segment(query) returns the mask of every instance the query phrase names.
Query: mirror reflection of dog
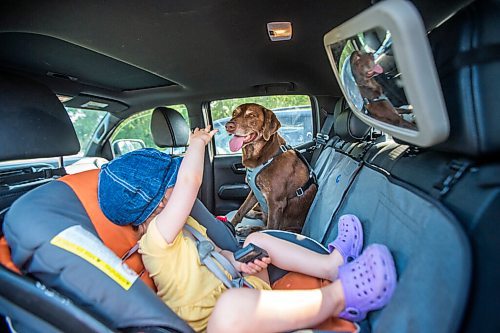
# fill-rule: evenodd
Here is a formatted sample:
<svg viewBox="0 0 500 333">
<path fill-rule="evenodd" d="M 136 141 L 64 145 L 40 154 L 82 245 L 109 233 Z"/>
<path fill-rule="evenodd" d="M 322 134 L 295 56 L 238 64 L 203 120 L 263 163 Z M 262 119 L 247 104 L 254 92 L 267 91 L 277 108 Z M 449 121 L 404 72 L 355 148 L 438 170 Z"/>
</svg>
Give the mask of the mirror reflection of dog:
<svg viewBox="0 0 500 333">
<path fill-rule="evenodd" d="M 317 191 L 317 185 L 316 178 L 309 164 L 299 152 L 286 145 L 285 139 L 277 133 L 281 125 L 275 114 L 270 110 L 258 104 L 249 103 L 238 106 L 233 112 L 232 117 L 225 125 L 227 132 L 233 136 L 229 144 L 231 151 L 235 152 L 242 148 L 242 163 L 247 169 L 246 180 L 252 190 L 249 194 L 231 222 L 236 226 L 256 204 L 262 211 L 262 219 L 266 225 L 267 229 L 275 229 L 300 232 L 311 204 Z M 262 229 L 262 227 L 243 227 L 238 229 L 238 234 L 243 235 Z"/>
<path fill-rule="evenodd" d="M 383 73 L 383 68 L 379 65 L 375 63 L 373 53 L 362 53 L 358 51 L 354 51 L 351 55 L 350 60 L 351 70 L 364 102 L 364 106 L 371 116 L 376 119 L 390 124 L 414 130 L 418 129 L 416 125 L 402 118 L 400 114 L 407 113 L 411 113 L 411 109 L 401 109 L 397 110 L 385 95 L 383 88 L 373 77 Z"/>
</svg>

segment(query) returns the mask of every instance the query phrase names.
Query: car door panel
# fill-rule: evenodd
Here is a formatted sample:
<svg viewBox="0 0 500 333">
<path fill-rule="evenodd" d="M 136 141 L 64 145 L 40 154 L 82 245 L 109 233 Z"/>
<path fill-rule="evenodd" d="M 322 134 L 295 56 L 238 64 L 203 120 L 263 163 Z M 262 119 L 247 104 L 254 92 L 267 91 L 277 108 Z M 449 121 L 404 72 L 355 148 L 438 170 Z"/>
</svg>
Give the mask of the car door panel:
<svg viewBox="0 0 500 333">
<path fill-rule="evenodd" d="M 241 155 L 222 155 L 214 158 L 214 185 L 215 213 L 218 215 L 224 215 L 230 211 L 238 209 L 250 191 L 249 187 L 245 181 L 245 172 L 242 164 L 241 163 Z"/>
</svg>

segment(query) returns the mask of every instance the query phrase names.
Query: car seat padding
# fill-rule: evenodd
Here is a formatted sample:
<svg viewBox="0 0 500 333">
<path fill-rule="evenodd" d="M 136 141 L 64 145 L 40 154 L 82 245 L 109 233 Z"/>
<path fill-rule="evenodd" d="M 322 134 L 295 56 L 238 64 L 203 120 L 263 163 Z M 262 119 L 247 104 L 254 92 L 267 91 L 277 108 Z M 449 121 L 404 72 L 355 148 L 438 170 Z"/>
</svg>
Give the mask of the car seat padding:
<svg viewBox="0 0 500 333">
<path fill-rule="evenodd" d="M 11 258 L 11 254 L 10 249 L 6 240 L 3 236 L 0 239 L 0 264 L 1 264 L 17 274 L 21 274 L 21 272 L 18 267 L 14 264 Z"/>
<path fill-rule="evenodd" d="M 136 233 L 131 226 L 119 226 L 109 221 L 100 209 L 97 196 L 97 190 L 99 169 L 82 172 L 77 174 L 64 176 L 58 180 L 67 184 L 75 193 L 82 204 L 103 243 L 114 252 L 117 256 L 122 257 L 136 244 L 139 239 Z M 153 281 L 145 270 L 140 254 L 136 252 L 129 257 L 125 262 L 132 269 L 139 274 L 144 271 L 140 278 L 145 282 L 147 286 L 156 291 L 156 288 Z"/>
<path fill-rule="evenodd" d="M 12 261 L 25 273 L 34 277 L 44 285 L 66 296 L 80 307 L 91 313 L 102 322 L 114 329 L 138 327 L 160 327 L 182 332 L 192 332 L 191 328 L 168 307 L 145 282 L 138 279 L 127 289 L 115 279 L 84 256 L 62 246 L 57 245 L 52 241 L 69 236 L 68 231 L 77 233 L 85 238 L 80 237 L 76 244 L 99 259 L 104 258 L 104 264 L 108 263 L 106 256 L 102 257 L 103 247 L 110 252 L 114 252 L 102 242 L 81 200 L 86 201 L 85 196 L 80 194 L 80 199 L 66 181 L 52 181 L 25 194 L 12 205 L 5 217 L 4 230 L 5 237 L 11 249 Z M 96 192 L 98 172 L 83 180 L 81 188 L 89 188 Z M 84 243 L 86 238 L 89 232 L 101 243 Z M 97 195 L 94 193 L 95 201 L 94 207 L 98 208 Z M 68 237 L 69 242 L 77 238 Z M 117 234 L 116 237 L 126 238 Z M 110 263 L 113 267 L 116 263 Z"/>
</svg>

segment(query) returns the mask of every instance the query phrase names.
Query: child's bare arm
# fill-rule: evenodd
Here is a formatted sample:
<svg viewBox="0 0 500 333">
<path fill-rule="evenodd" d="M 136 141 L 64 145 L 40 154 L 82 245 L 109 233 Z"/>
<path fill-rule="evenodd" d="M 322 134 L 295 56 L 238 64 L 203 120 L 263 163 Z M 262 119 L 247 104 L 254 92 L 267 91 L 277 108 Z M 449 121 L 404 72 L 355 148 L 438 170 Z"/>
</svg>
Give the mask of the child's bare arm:
<svg viewBox="0 0 500 333">
<path fill-rule="evenodd" d="M 203 178 L 204 157 L 205 147 L 210 141 L 217 130 L 210 131 L 210 125 L 204 129 L 195 129 L 190 138 L 190 144 L 185 156 L 181 164 L 174 189 L 165 207 L 157 218 L 157 226 L 161 234 L 167 243 L 171 244 L 183 227 L 191 211 Z"/>
</svg>

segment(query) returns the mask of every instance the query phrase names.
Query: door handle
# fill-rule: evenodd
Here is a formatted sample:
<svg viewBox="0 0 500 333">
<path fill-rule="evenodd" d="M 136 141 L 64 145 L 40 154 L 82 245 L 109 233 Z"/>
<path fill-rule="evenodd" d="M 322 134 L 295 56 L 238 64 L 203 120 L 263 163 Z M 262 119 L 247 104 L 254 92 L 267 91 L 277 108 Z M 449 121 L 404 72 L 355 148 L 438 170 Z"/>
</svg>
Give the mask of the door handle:
<svg viewBox="0 0 500 333">
<path fill-rule="evenodd" d="M 236 163 L 232 164 L 231 168 L 235 174 L 242 174 L 246 173 L 246 167 L 241 163 Z"/>
</svg>

